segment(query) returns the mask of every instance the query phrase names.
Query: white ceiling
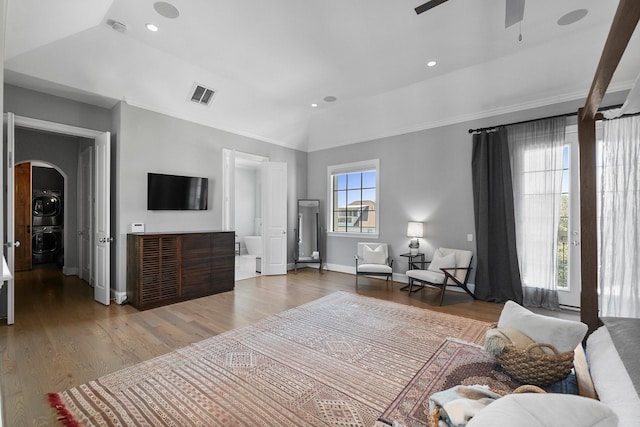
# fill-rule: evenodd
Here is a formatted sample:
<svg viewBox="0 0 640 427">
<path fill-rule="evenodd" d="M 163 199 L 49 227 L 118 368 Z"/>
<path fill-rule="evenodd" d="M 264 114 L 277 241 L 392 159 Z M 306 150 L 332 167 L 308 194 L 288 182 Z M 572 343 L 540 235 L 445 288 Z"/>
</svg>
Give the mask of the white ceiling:
<svg viewBox="0 0 640 427">
<path fill-rule="evenodd" d="M 425 0 L 169 0 L 181 13 L 177 19 L 162 18 L 153 8 L 154 0 L 8 0 L 5 58 L 5 82 L 107 107 L 121 100 L 137 106 L 293 148 L 309 151 L 584 97 L 588 90 L 618 2 L 613 0 L 527 0 L 521 29 L 524 40 L 518 42 L 519 25 L 504 29 L 505 0 L 451 0 L 419 16 L 412 10 Z M 640 69 L 640 38 L 636 33 L 615 76 L 612 89 L 629 89 Z M 187 101 L 194 82 L 213 88 L 218 92 L 209 108 Z M 570 26 L 558 26 L 558 18 L 580 7 L 588 9 L 587 17 Z M 118 33 L 106 23 L 112 19 L 124 23 L 129 30 Z M 155 34 L 144 28 L 150 21 L 161 29 Z M 438 61 L 436 68 L 425 67 L 430 58 Z M 326 103 L 324 96 L 337 96 L 337 102 Z"/>
</svg>

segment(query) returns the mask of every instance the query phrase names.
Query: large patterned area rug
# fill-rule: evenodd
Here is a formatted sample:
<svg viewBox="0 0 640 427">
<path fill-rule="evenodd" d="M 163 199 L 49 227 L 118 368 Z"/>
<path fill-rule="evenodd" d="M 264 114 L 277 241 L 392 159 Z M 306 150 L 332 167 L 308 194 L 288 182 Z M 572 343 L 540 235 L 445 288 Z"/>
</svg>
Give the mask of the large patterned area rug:
<svg viewBox="0 0 640 427">
<path fill-rule="evenodd" d="M 337 292 L 323 298 L 270 317 L 253 325 L 224 333 L 65 391 L 49 394 L 49 401 L 58 412 L 63 423 L 69 426 L 299 426 L 303 425 L 332 426 L 371 426 L 449 336 L 478 343 L 483 341 L 487 323 L 347 293 Z"/>
</svg>

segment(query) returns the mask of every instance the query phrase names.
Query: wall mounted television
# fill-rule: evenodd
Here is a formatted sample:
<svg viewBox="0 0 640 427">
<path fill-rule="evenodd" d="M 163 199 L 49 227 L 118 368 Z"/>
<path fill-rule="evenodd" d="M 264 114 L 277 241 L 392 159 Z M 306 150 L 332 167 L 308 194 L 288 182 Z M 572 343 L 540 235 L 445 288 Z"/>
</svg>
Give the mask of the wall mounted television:
<svg viewBox="0 0 640 427">
<path fill-rule="evenodd" d="M 208 210 L 208 178 L 148 173 L 147 210 Z"/>
</svg>

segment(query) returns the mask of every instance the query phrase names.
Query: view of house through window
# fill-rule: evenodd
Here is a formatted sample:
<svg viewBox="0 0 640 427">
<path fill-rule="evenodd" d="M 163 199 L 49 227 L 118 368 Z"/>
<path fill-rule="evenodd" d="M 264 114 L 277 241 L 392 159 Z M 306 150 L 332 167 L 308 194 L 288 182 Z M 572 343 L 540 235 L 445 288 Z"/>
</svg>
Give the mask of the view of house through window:
<svg viewBox="0 0 640 427">
<path fill-rule="evenodd" d="M 378 208 L 377 183 L 378 173 L 376 164 L 362 164 L 363 168 L 359 170 L 353 170 L 357 164 L 351 164 L 343 173 L 341 166 L 336 166 L 332 172 L 330 167 L 331 198 L 331 233 L 378 234 L 378 220 L 377 216 Z"/>
</svg>

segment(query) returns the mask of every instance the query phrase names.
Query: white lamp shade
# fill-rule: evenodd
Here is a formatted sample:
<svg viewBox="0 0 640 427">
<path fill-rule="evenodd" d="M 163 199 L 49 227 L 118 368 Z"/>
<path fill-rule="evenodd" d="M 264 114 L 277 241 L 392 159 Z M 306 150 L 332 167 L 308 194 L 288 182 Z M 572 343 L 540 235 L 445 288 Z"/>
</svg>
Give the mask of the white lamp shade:
<svg viewBox="0 0 640 427">
<path fill-rule="evenodd" d="M 423 231 L 424 227 L 422 222 L 416 222 L 410 221 L 408 222 L 407 231 L 407 236 L 409 237 L 418 238 L 422 238 L 423 236 Z"/>
</svg>

